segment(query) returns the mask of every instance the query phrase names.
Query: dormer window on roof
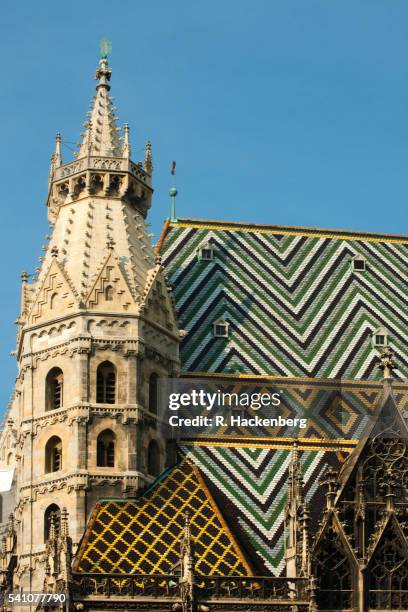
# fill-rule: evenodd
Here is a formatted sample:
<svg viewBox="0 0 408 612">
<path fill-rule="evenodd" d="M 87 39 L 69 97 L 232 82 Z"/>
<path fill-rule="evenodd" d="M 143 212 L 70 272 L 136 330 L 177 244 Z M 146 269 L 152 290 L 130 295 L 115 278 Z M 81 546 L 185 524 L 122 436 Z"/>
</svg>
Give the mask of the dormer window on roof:
<svg viewBox="0 0 408 612">
<path fill-rule="evenodd" d="M 213 333 L 214 337 L 219 338 L 227 338 L 229 334 L 229 325 L 228 321 L 221 319 L 219 319 L 213 323 Z"/>
<path fill-rule="evenodd" d="M 373 333 L 372 338 L 373 346 L 376 348 L 382 348 L 388 346 L 388 334 L 387 330 L 384 329 L 386 328 L 381 327 Z"/>
<path fill-rule="evenodd" d="M 199 260 L 202 261 L 212 261 L 214 258 L 214 248 L 213 244 L 209 241 L 208 241 L 204 243 L 197 249 L 197 255 Z"/>
<path fill-rule="evenodd" d="M 352 260 L 352 269 L 357 272 L 364 272 L 366 269 L 366 260 L 363 256 L 359 255 L 356 255 Z"/>
</svg>

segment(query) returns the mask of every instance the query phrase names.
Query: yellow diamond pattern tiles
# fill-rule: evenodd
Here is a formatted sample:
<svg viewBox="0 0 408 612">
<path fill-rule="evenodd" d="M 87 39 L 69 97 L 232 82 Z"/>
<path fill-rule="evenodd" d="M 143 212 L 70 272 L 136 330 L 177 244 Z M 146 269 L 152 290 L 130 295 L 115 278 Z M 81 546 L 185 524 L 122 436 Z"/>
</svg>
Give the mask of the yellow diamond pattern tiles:
<svg viewBox="0 0 408 612">
<path fill-rule="evenodd" d="M 74 570 L 81 572 L 112 573 L 163 574 L 172 573 L 180 558 L 180 544 L 183 534 L 186 512 L 189 516 L 194 546 L 196 572 L 203 575 L 247 575 L 250 570 L 236 542 L 226 526 L 197 469 L 185 459 L 164 480 L 138 500 L 106 500 L 98 504 L 80 549 Z"/>
</svg>

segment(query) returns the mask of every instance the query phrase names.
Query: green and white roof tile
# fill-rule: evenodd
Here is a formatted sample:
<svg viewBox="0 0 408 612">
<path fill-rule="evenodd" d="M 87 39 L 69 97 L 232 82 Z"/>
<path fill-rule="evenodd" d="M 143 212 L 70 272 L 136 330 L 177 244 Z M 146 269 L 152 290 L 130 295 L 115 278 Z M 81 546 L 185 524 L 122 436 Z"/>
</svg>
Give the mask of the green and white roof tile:
<svg viewBox="0 0 408 612">
<path fill-rule="evenodd" d="M 206 481 L 208 487 L 222 512 L 228 524 L 250 561 L 255 573 L 259 575 L 271 574 L 280 576 L 284 569 L 284 515 L 287 498 L 287 486 L 288 470 L 291 457 L 291 450 L 249 447 L 196 445 L 182 448 L 189 458 L 198 466 Z M 312 520 L 316 523 L 318 516 L 315 509 L 321 506 L 322 493 L 318 481 L 328 466 L 338 468 L 340 464 L 339 455 L 331 450 L 304 450 L 301 455 L 302 470 L 305 483 L 305 495 L 312 508 Z"/>
<path fill-rule="evenodd" d="M 181 219 L 176 223 L 169 224 L 159 247 L 169 279 L 174 286 L 174 294 L 181 325 L 188 333 L 182 344 L 182 368 L 191 372 L 244 372 L 257 374 L 327 378 L 366 379 L 381 377 L 375 366 L 378 353 L 372 342 L 373 333 L 381 327 L 386 330 L 398 364 L 396 376 L 404 380 L 408 373 L 407 341 L 408 237 L 267 226 L 257 226 Z M 218 319 L 226 319 L 230 325 L 228 338 L 213 338 L 213 323 Z M 214 249 L 213 261 L 201 261 L 196 252 L 209 241 Z M 366 258 L 366 271 L 354 272 L 351 263 L 356 254 Z"/>
<path fill-rule="evenodd" d="M 312 522 L 317 520 L 324 501 L 319 479 L 328 465 L 337 468 L 355 447 L 362 415 L 372 410 L 381 392 L 381 372 L 377 369 L 378 353 L 372 342 L 372 335 L 381 328 L 385 329 L 397 362 L 395 392 L 401 410 L 406 410 L 408 403 L 407 385 L 408 363 L 407 349 L 408 237 L 351 232 L 181 219 L 166 225 L 158 246 L 174 295 L 181 327 L 188 332 L 181 345 L 182 370 L 185 376 L 228 376 L 238 384 L 245 378 L 277 377 L 279 388 L 289 385 L 287 396 L 298 411 L 314 409 L 328 422 L 322 439 L 299 440 L 306 498 L 311 502 Z M 284 438 L 251 438 L 249 432 L 235 432 L 199 440 L 185 440 L 181 448 L 198 467 L 231 529 L 258 573 L 281 574 L 284 568 L 284 509 L 287 496 L 287 480 L 292 440 Z M 348 417 L 348 440 L 338 440 L 338 425 L 330 405 L 331 391 L 322 387 L 338 384 L 341 404 Z M 229 322 L 229 338 L 214 338 L 213 325 L 220 318 Z M 210 241 L 215 255 L 211 261 L 201 261 L 197 251 Z M 366 271 L 353 271 L 352 260 L 358 254 L 366 259 Z"/>
</svg>

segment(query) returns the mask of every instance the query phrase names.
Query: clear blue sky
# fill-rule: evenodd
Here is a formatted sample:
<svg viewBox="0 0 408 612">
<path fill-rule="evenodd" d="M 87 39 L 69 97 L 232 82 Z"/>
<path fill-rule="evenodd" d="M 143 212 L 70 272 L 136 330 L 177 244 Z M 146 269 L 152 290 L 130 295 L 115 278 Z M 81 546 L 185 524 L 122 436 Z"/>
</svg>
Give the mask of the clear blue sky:
<svg viewBox="0 0 408 612">
<path fill-rule="evenodd" d="M 406 0 L 276 0 L 138 1 L 74 0 L 64 3 L 3 0 L 0 7 L 1 95 L 1 259 L 3 263 L 1 290 L 1 409 L 8 403 L 16 368 L 9 352 L 15 348 L 14 321 L 18 315 L 21 270 L 34 271 L 48 230 L 45 204 L 49 163 L 55 132 L 61 131 L 65 142 L 76 143 L 94 90 L 99 40 L 103 35 L 112 41 L 112 93 L 116 98 L 119 120 L 130 124 L 134 158 L 141 159 L 146 138 L 153 140 L 155 199 L 149 219 L 157 235 L 169 210 L 170 160 L 178 160 L 178 216 L 406 233 L 408 198 L 408 4 Z M 65 162 L 72 152 L 64 146 Z"/>
</svg>

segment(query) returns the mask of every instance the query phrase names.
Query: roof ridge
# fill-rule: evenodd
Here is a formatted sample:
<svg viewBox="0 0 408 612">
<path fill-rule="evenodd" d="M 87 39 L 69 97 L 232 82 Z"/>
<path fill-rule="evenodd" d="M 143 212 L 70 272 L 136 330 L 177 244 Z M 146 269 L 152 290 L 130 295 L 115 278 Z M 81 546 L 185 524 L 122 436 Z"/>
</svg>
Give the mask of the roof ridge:
<svg viewBox="0 0 408 612">
<path fill-rule="evenodd" d="M 317 227 L 296 226 L 286 225 L 264 224 L 251 222 L 204 219 L 182 218 L 178 218 L 177 222 L 170 222 L 166 220 L 165 230 L 168 226 L 175 227 L 186 225 L 221 226 L 220 229 L 223 227 L 242 228 L 252 228 L 262 230 L 270 230 L 283 231 L 297 233 L 323 233 L 338 236 L 348 236 L 374 238 L 384 238 L 406 240 L 408 243 L 408 234 L 397 234 L 380 232 L 357 230 L 337 229 Z"/>
</svg>

